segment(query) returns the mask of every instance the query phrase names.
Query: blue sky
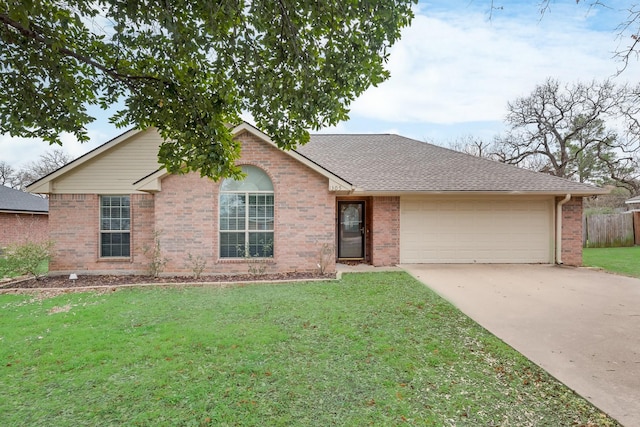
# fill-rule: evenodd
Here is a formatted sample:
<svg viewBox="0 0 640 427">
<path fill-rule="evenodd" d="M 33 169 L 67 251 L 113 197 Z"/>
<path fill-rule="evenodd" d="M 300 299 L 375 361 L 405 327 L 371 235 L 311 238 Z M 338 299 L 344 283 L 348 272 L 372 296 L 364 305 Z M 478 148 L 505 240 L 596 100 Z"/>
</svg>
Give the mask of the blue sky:
<svg viewBox="0 0 640 427">
<path fill-rule="evenodd" d="M 368 90 L 351 105 L 350 121 L 321 131 L 333 133 L 392 133 L 444 145 L 470 135 L 489 140 L 502 131 L 507 102 L 528 94 L 549 76 L 568 83 L 610 78 L 617 82 L 637 83 L 640 73 L 640 65 L 635 57 L 621 76 L 616 75 L 622 64 L 613 58 L 615 51 L 629 42 L 628 37 L 619 37 L 618 25 L 627 18 L 628 1 L 606 0 L 607 7 L 589 5 L 589 0 L 556 0 L 551 2 L 543 17 L 540 13 L 538 1 L 493 1 L 495 8 L 491 14 L 491 0 L 439 0 L 435 1 L 420 1 L 411 27 L 405 29 L 401 40 L 392 48 L 388 67 L 392 78 L 377 87 Z M 109 112 L 94 109 L 97 120 L 87 128 L 92 140 L 81 145 L 69 135 L 63 135 L 63 149 L 76 158 L 121 133 L 108 123 Z M 44 142 L 0 136 L 0 159 L 16 167 L 20 167 L 52 148 Z"/>
</svg>

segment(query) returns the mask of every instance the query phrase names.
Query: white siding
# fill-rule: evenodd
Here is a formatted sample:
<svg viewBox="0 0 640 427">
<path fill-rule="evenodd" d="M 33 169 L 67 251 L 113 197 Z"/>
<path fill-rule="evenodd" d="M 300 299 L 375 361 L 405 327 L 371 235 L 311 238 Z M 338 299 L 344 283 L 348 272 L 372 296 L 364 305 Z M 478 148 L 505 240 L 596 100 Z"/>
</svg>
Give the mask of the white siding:
<svg viewBox="0 0 640 427">
<path fill-rule="evenodd" d="M 429 198 L 401 197 L 401 244 L 400 257 L 402 263 L 550 263 L 553 259 L 553 197 L 541 198 L 506 197 L 492 198 Z"/>
</svg>

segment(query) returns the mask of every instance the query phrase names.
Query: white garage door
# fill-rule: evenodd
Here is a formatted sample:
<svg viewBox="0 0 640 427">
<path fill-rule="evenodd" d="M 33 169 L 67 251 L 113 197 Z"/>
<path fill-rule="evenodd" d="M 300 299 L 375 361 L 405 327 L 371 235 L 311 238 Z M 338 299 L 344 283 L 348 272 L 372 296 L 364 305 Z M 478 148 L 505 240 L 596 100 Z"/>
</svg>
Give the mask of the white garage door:
<svg viewBox="0 0 640 427">
<path fill-rule="evenodd" d="M 551 263 L 553 254 L 553 198 L 547 198 L 502 198 L 488 199 L 420 198 L 402 197 L 401 201 L 400 246 L 401 263 Z"/>
</svg>

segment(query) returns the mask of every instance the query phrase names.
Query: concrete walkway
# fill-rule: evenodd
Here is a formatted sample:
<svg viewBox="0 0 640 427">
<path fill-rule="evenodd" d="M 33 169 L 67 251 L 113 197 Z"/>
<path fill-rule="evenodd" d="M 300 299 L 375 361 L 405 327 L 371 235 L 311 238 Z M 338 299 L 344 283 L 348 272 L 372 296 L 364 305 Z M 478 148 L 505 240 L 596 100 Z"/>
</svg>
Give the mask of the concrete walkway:
<svg viewBox="0 0 640 427">
<path fill-rule="evenodd" d="M 399 267 L 395 266 L 389 266 L 377 267 L 370 265 L 362 263 L 350 265 L 348 264 L 336 263 L 336 271 L 339 273 L 355 273 L 374 272 L 397 271 L 403 271 L 403 269 Z"/>
<path fill-rule="evenodd" d="M 477 322 L 581 395 L 626 426 L 640 426 L 640 280 L 587 269 L 541 265 L 423 265 L 401 265 L 408 272 L 455 305 Z"/>
</svg>

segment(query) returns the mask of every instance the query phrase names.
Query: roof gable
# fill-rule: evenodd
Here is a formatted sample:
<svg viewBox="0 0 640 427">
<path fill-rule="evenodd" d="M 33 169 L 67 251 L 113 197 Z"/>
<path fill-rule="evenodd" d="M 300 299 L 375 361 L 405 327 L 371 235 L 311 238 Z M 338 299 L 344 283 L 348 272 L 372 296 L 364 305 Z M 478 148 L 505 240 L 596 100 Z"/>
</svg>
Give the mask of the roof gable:
<svg viewBox="0 0 640 427">
<path fill-rule="evenodd" d="M 263 142 L 273 147 L 282 153 L 290 157 L 308 167 L 328 179 L 329 190 L 336 192 L 348 192 L 353 191 L 354 187 L 349 182 L 294 150 L 289 151 L 280 149 L 270 137 L 253 126 L 244 122 L 231 130 L 233 136 L 238 136 L 244 132 L 247 132 L 255 136 Z M 161 180 L 170 173 L 166 169 L 162 168 L 140 179 L 134 184 L 134 188 L 139 191 L 152 192 L 156 192 L 161 191 Z"/>
<path fill-rule="evenodd" d="M 352 183 L 362 192 L 383 193 L 458 193 L 462 192 L 515 194 L 519 193 L 538 194 L 567 194 L 582 195 L 603 194 L 608 192 L 596 187 L 466 154 L 427 143 L 391 134 L 347 134 L 339 135 L 313 134 L 309 143 L 296 149 L 297 151 Z"/>
<path fill-rule="evenodd" d="M 48 201 L 47 199 L 30 194 L 1 185 L 0 186 L 0 212 L 13 212 L 44 213 L 48 213 Z"/>
<path fill-rule="evenodd" d="M 27 188 L 29 192 L 46 194 L 56 192 L 53 185 L 57 181 L 64 180 L 70 175 L 77 172 L 93 162 L 97 161 L 102 158 L 108 153 L 129 142 L 134 138 L 143 134 L 145 131 L 135 129 L 131 129 L 99 146 L 82 156 L 72 161 L 51 173 L 30 184 Z M 148 173 L 157 168 L 157 166 L 145 172 Z M 141 171 L 136 173 L 140 175 Z M 83 191 L 74 191 L 78 193 Z"/>
</svg>

